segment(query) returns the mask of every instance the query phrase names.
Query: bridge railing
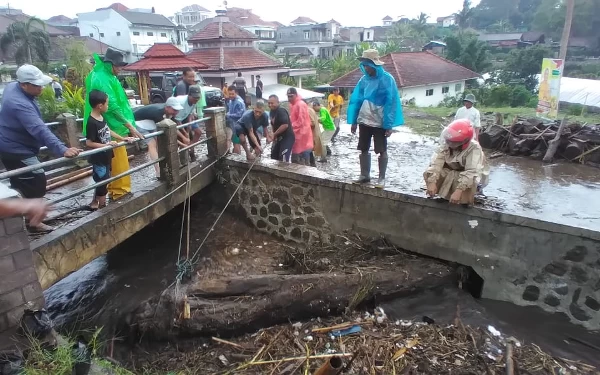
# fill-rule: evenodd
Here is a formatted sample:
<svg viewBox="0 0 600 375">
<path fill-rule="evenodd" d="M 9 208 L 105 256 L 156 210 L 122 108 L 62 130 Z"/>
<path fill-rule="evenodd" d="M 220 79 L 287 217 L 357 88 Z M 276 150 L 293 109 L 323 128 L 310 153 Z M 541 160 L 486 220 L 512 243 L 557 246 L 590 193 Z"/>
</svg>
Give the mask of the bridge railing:
<svg viewBox="0 0 600 375">
<path fill-rule="evenodd" d="M 177 125 L 173 122 L 166 122 L 157 124 L 157 131 L 147 134 L 145 138 L 156 138 L 158 146 L 158 159 L 147 162 L 130 169 L 118 175 L 113 176 L 107 180 L 89 185 L 64 195 L 49 202 L 55 204 L 67 200 L 98 187 L 134 173 L 158 163 L 161 171 L 160 180 L 166 181 L 170 184 L 175 184 L 181 181 L 185 177 L 180 168 L 188 162 L 179 157 L 181 153 L 203 143 L 208 143 L 208 159 L 214 159 L 225 153 L 226 144 L 225 131 L 225 109 L 221 107 L 204 109 L 207 116 L 183 125 Z M 62 157 L 17 169 L 0 173 L 0 181 L 42 169 L 64 164 L 71 163 L 114 148 L 126 146 L 127 142 L 120 142 L 115 146 L 108 146 L 81 152 L 77 157 L 71 158 Z M 183 148 L 178 147 L 177 136 L 178 130 L 194 124 L 205 124 L 206 137 Z M 53 126 L 65 123 L 67 127 L 67 137 L 60 137 L 63 141 L 67 138 L 66 144 L 71 147 L 80 147 L 85 138 L 80 139 L 77 135 L 77 123 L 83 121 L 71 115 L 65 114 L 55 123 L 49 123 L 45 125 Z M 135 142 L 142 142 L 142 139 Z"/>
</svg>

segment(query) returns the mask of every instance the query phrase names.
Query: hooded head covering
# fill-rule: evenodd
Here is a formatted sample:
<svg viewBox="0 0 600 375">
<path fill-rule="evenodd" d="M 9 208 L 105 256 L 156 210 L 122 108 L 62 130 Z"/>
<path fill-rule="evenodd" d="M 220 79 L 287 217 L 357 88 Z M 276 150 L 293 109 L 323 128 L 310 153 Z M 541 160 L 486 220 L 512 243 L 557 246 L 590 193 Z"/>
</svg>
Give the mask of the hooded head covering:
<svg viewBox="0 0 600 375">
<path fill-rule="evenodd" d="M 390 129 L 404 124 L 401 102 L 395 79 L 387 72 L 383 68 L 383 62 L 379 59 L 377 54 L 375 62 L 372 58 L 360 58 L 360 68 L 363 74 L 351 95 L 347 112 L 347 122 L 352 125 L 357 124 L 358 115 L 364 101 L 370 101 L 375 105 L 383 108 L 383 122 L 382 127 L 385 129 Z M 366 67 L 371 67 L 376 71 L 374 76 L 368 75 Z"/>
<path fill-rule="evenodd" d="M 91 112 L 91 107 L 89 103 L 89 92 L 95 89 L 105 92 L 108 96 L 108 111 L 103 115 L 110 129 L 121 136 L 128 136 L 129 130 L 124 124 L 129 123 L 135 125 L 134 117 L 128 99 L 122 86 L 117 77 L 113 74 L 112 67 L 112 63 L 103 61 L 98 54 L 94 54 L 95 66 L 85 79 L 86 97 L 84 112 L 84 122 L 83 131 L 85 135 L 87 120 Z"/>
</svg>

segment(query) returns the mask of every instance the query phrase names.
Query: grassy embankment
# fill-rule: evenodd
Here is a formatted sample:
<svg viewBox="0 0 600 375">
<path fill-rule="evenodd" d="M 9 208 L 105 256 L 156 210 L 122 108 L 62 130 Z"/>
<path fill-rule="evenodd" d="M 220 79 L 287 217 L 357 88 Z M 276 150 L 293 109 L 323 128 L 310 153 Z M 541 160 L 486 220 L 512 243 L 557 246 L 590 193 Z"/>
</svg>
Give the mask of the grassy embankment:
<svg viewBox="0 0 600 375">
<path fill-rule="evenodd" d="M 443 126 L 447 125 L 451 120 L 450 114 L 455 113 L 455 109 L 444 107 L 404 107 L 406 127 L 407 126 L 416 133 L 424 135 L 435 136 L 439 136 Z M 482 115 L 487 112 L 501 112 L 505 117 L 505 123 L 513 120 L 514 116 L 531 117 L 535 117 L 535 108 L 515 107 L 517 108 L 509 107 L 498 108 L 488 107 L 478 107 Z M 572 121 L 577 121 L 583 123 L 596 124 L 600 124 L 600 114 L 586 113 L 580 116 L 576 116 L 560 112 L 559 118 L 566 116 Z"/>
</svg>

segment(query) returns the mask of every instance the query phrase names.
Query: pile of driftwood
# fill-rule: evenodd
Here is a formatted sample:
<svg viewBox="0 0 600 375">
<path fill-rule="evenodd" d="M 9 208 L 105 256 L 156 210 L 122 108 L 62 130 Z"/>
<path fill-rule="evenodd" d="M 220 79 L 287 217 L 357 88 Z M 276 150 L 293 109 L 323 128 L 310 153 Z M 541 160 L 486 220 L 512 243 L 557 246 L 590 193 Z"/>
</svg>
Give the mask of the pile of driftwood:
<svg viewBox="0 0 600 375">
<path fill-rule="evenodd" d="M 571 122 L 567 119 L 554 122 L 546 122 L 537 118 L 529 118 L 516 117 L 510 125 L 502 125 L 502 120 L 490 125 L 480 134 L 479 141 L 483 149 L 496 150 L 488 156 L 492 158 L 507 154 L 515 156 L 527 156 L 548 162 L 554 159 L 564 159 L 570 161 L 600 166 L 600 125 L 581 124 L 576 122 Z"/>
</svg>

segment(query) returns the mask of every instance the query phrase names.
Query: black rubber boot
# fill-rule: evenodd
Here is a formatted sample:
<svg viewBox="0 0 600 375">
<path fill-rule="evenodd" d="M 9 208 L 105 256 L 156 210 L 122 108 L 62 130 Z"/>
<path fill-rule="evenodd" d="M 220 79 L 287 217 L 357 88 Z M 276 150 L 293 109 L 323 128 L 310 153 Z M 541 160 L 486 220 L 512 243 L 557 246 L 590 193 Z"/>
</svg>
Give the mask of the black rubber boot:
<svg viewBox="0 0 600 375">
<path fill-rule="evenodd" d="M 385 180 L 388 161 L 388 157 L 381 157 L 381 155 L 378 159 L 379 173 L 379 177 L 377 183 L 374 185 L 379 188 L 384 188 L 385 186 Z"/>
<path fill-rule="evenodd" d="M 360 163 L 361 173 L 360 177 L 354 182 L 360 184 L 370 182 L 371 157 L 371 153 L 361 153 L 359 156 Z"/>
</svg>

